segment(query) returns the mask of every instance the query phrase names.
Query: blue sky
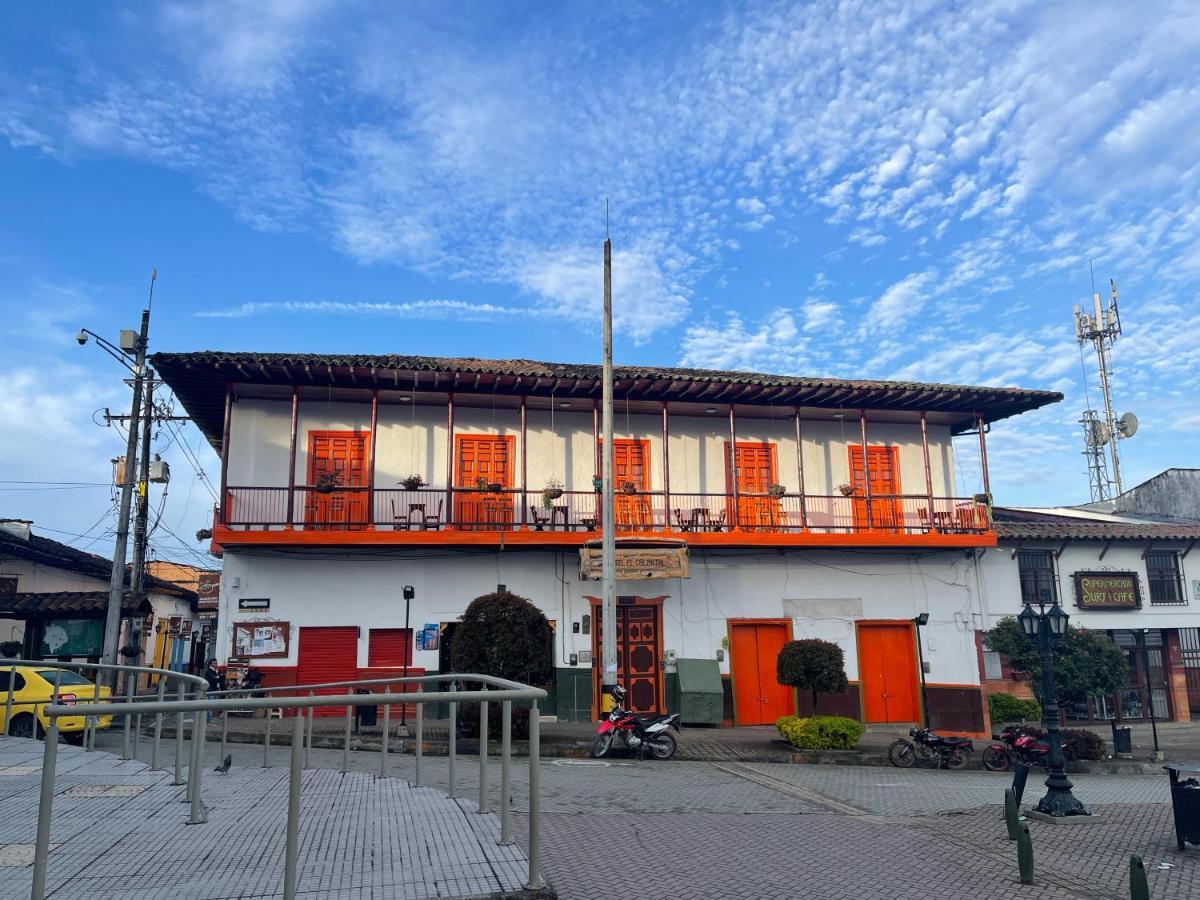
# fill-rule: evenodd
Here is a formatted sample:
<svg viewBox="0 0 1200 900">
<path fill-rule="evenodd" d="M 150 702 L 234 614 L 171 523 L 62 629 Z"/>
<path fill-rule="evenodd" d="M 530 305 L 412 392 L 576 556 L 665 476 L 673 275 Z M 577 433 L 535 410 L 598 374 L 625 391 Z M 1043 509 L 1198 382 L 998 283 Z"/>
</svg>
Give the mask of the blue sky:
<svg viewBox="0 0 1200 900">
<path fill-rule="evenodd" d="M 0 305 L 3 339 L 0 456 L 10 481 L 105 481 L 121 435 L 92 423 L 96 408 L 128 406 L 115 363 L 71 340 L 80 324 L 109 333 L 136 325 L 151 267 L 159 268 L 152 347 L 388 352 L 596 360 L 604 197 L 611 199 L 619 362 L 737 368 L 790 373 L 1016 385 L 1064 391 L 1066 402 L 995 428 L 989 449 L 997 501 L 1018 505 L 1087 500 L 1077 420 L 1085 401 L 1070 308 L 1089 296 L 1089 258 L 1101 283 L 1118 278 L 1126 333 L 1114 355 L 1117 407 L 1138 412 L 1143 430 L 1121 446 L 1128 485 L 1169 466 L 1199 465 L 1200 318 L 1195 298 L 1199 275 L 1200 10 L 1194 3 L 864 2 L 793 4 L 409 4 L 266 2 L 27 4 L 9 10 L 0 40 Z M 44 533 L 107 552 L 107 487 L 0 483 L 4 515 L 32 517 Z M 212 500 L 179 445 L 186 442 L 214 482 L 217 463 L 190 426 L 158 438 L 176 473 L 156 538 L 161 556 L 185 556 Z"/>
</svg>

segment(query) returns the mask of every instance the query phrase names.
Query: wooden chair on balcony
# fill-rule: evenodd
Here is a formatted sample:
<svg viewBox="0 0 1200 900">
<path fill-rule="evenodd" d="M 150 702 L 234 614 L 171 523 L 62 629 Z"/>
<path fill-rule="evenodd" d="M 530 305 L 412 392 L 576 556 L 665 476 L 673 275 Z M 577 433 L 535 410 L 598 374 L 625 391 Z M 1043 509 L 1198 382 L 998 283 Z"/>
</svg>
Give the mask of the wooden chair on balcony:
<svg viewBox="0 0 1200 900">
<path fill-rule="evenodd" d="M 440 498 L 437 503 L 436 513 L 423 515 L 422 524 L 423 530 L 440 530 L 442 523 L 442 518 L 444 498 Z M 424 504 L 421 504 L 422 510 L 424 510 Z"/>
<path fill-rule="evenodd" d="M 425 513 L 426 507 L 425 503 L 408 503 L 407 513 L 399 513 L 395 500 L 390 500 L 394 527 L 395 530 L 412 530 L 414 526 L 424 528 L 427 517 Z M 438 516 L 440 520 L 440 503 Z"/>
<path fill-rule="evenodd" d="M 930 518 L 930 514 L 928 509 L 924 507 L 918 507 L 917 512 L 921 527 L 922 533 L 929 533 L 932 529 L 932 524 Z"/>
</svg>

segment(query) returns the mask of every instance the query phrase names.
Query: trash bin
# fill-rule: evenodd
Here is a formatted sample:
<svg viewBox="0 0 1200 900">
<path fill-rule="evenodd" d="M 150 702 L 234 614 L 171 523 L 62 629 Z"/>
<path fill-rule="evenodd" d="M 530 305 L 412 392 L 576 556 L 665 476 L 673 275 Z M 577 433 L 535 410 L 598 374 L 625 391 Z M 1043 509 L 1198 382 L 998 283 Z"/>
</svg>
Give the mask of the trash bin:
<svg viewBox="0 0 1200 900">
<path fill-rule="evenodd" d="M 1169 772 L 1171 797 L 1178 849 L 1185 850 L 1185 842 L 1200 845 L 1200 766 L 1176 764 L 1169 764 L 1163 767 Z"/>
<path fill-rule="evenodd" d="M 676 666 L 680 695 L 680 722 L 687 724 L 711 724 L 720 725 L 723 719 L 723 691 L 718 663 L 714 660 L 698 659 L 677 659 Z"/>
<path fill-rule="evenodd" d="M 1128 726 L 1118 726 L 1114 720 L 1111 724 L 1112 732 L 1113 750 L 1114 756 L 1119 756 L 1123 755 L 1132 756 L 1132 739 L 1131 728 Z"/>
<path fill-rule="evenodd" d="M 360 727 L 365 726 L 376 726 L 378 719 L 378 707 L 374 706 L 355 706 L 357 720 Z M 365 689 L 358 689 L 355 693 L 361 695 L 365 695 L 371 692 Z"/>
</svg>

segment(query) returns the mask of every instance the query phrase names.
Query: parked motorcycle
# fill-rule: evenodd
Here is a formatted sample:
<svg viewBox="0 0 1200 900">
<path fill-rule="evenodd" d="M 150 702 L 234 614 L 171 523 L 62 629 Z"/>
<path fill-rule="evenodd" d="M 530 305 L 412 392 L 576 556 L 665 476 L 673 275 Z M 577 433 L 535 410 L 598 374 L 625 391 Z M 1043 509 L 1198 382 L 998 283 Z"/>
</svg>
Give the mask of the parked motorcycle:
<svg viewBox="0 0 1200 900">
<path fill-rule="evenodd" d="M 973 751 L 973 742 L 967 738 L 939 736 L 930 729 L 921 729 L 909 728 L 909 734 L 912 740 L 898 739 L 889 746 L 888 757 L 892 765 L 903 768 L 908 768 L 914 765 L 918 757 L 932 761 L 937 768 L 963 769 L 968 763 L 970 755 Z"/>
<path fill-rule="evenodd" d="M 982 759 L 985 767 L 990 771 L 1006 772 L 1015 761 L 1028 766 L 1045 769 L 1050 745 L 1045 739 L 1038 738 L 1023 731 L 1019 726 L 1013 725 L 1005 728 L 984 751 Z M 1074 742 L 1066 739 L 1061 744 L 1065 755 Z"/>
<path fill-rule="evenodd" d="M 676 752 L 676 740 L 667 730 L 672 727 L 679 732 L 679 714 L 643 718 L 623 709 L 621 705 L 626 695 L 624 688 L 617 684 L 612 691 L 616 705 L 607 718 L 600 722 L 591 754 L 594 758 L 602 758 L 610 752 L 615 741 L 619 740 L 630 751 L 644 758 L 648 749 L 655 759 L 669 760 Z"/>
</svg>

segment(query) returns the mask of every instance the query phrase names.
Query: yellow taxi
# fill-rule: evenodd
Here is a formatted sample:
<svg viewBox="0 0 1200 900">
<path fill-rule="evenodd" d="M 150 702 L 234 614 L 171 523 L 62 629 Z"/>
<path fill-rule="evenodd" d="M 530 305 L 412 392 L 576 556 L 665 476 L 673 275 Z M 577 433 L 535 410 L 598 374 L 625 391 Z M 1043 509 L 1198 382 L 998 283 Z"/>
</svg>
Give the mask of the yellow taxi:
<svg viewBox="0 0 1200 900">
<path fill-rule="evenodd" d="M 15 737 L 41 738 L 49 726 L 49 719 L 45 713 L 45 708 L 53 698 L 55 681 L 59 682 L 59 705 L 72 706 L 79 702 L 96 700 L 98 695 L 101 702 L 111 700 L 111 688 L 98 686 L 75 671 L 40 665 L 17 665 L 14 671 L 12 667 L 0 667 L 0 732 L 4 727 L 10 693 L 12 698 L 11 717 L 7 733 Z M 58 717 L 59 732 L 70 739 L 81 739 L 86 724 L 84 715 Z M 112 716 L 101 716 L 96 721 L 96 727 L 103 729 L 111 726 Z"/>
</svg>

